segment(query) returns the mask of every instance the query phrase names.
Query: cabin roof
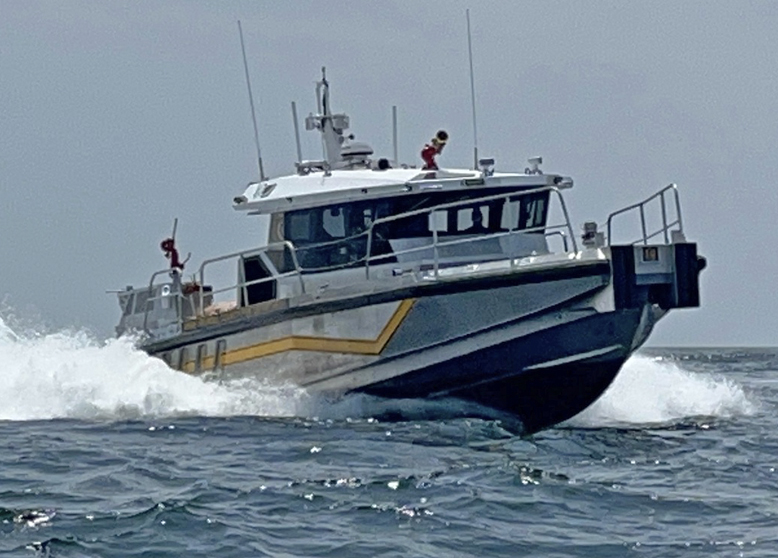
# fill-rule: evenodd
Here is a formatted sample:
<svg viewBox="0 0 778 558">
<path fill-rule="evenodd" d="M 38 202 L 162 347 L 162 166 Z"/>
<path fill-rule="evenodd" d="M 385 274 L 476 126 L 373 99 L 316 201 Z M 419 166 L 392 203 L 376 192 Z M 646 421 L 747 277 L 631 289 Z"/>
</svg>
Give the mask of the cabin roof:
<svg viewBox="0 0 778 558">
<path fill-rule="evenodd" d="M 572 186 L 572 179 L 552 174 L 494 173 L 488 176 L 482 172 L 470 169 L 447 169 L 432 171 L 410 168 L 394 168 L 385 170 L 357 169 L 333 170 L 329 172 L 318 171 L 303 175 L 294 174 L 249 184 L 243 194 L 234 198 L 234 209 L 255 214 L 266 214 L 370 199 L 411 195 L 426 191 L 444 191 L 492 188 L 531 188 L 557 185 L 561 187 Z"/>
</svg>

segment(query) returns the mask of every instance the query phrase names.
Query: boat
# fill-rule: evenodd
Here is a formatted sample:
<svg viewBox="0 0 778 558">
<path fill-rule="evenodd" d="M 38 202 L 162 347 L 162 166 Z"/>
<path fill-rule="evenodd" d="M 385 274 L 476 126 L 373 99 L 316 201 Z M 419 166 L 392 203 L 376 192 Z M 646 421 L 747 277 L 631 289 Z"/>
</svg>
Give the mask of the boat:
<svg viewBox="0 0 778 558">
<path fill-rule="evenodd" d="M 233 378 L 258 378 L 270 385 L 293 385 L 330 399 L 358 392 L 381 398 L 465 401 L 500 416 L 512 416 L 526 436 L 568 420 L 596 401 L 612 382 L 627 359 L 645 343 L 658 321 L 673 309 L 699 307 L 699 275 L 706 261 L 685 237 L 678 186 L 669 184 L 644 200 L 610 213 L 601 224 L 586 222 L 579 234 L 571 222 L 564 198 L 574 179 L 542 170 L 542 157 L 532 157 L 525 169 L 515 172 L 497 170 L 494 159 L 480 159 L 470 168 L 425 168 L 375 156 L 372 148 L 349 133 L 349 115 L 330 112 L 329 83 L 324 72 L 316 87 L 318 108 L 305 119 L 306 128 L 321 135 L 324 157 L 319 160 L 297 160 L 294 174 L 252 182 L 232 200 L 235 211 L 254 216 L 268 240 L 252 248 L 204 259 L 190 280 L 186 280 L 173 236 L 161 244 L 171 264 L 151 274 L 149 283 L 117 292 L 122 313 L 116 334 L 141 333 L 140 348 L 178 370 L 218 381 Z M 621 230 L 636 237 L 617 242 Z"/>
</svg>

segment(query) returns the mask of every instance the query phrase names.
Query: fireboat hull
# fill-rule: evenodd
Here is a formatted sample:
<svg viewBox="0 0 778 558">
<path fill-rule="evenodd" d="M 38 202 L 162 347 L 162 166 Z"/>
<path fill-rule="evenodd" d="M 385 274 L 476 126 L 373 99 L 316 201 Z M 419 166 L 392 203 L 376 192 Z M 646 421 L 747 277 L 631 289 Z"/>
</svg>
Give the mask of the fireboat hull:
<svg viewBox="0 0 778 558">
<path fill-rule="evenodd" d="M 599 261 L 535 271 L 483 277 L 412 287 L 354 297 L 333 297 L 294 307 L 285 306 L 252 314 L 211 317 L 175 338 L 143 347 L 151 354 L 159 356 L 174 368 L 221 380 L 244 377 L 258 378 L 273 384 L 297 385 L 332 398 L 355 392 L 390 398 L 440 399 L 459 398 L 519 419 L 526 435 L 571 418 L 591 404 L 606 390 L 629 355 L 641 345 L 654 325 L 651 304 L 622 309 L 596 309 L 613 298 L 609 263 Z"/>
<path fill-rule="evenodd" d="M 644 318 L 649 314 L 634 309 L 590 316 L 456 356 L 451 359 L 366 388 L 364 392 L 378 396 L 396 398 L 431 398 L 454 397 L 474 402 L 484 407 L 508 414 L 519 420 L 524 434 L 531 434 L 570 419 L 594 403 L 608 388 L 625 362 L 650 332 L 654 324 Z"/>
</svg>

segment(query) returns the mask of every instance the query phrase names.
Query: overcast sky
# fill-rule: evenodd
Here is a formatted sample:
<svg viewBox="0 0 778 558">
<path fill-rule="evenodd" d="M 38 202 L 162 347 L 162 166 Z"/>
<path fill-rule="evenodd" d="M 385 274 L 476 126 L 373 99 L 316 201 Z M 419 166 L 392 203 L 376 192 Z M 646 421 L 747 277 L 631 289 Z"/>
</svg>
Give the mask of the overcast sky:
<svg viewBox="0 0 778 558">
<path fill-rule="evenodd" d="M 680 185 L 686 233 L 710 262 L 702 277 L 702 309 L 675 311 L 654 332 L 651 345 L 775 345 L 778 319 L 775 291 L 778 263 L 772 249 L 778 203 L 778 58 L 774 55 L 778 27 L 778 3 L 771 1 L 648 1 L 644 2 L 464 1 L 223 1 L 166 0 L 121 2 L 0 0 L 0 296 L 18 315 L 35 315 L 53 327 L 84 327 L 108 337 L 118 319 L 118 302 L 104 291 L 144 282 L 166 263 L 158 246 L 178 216 L 178 245 L 198 265 L 203 258 L 254 246 L 261 238 L 258 220 L 232 210 L 231 201 L 257 173 L 251 120 L 236 21 L 242 21 L 258 114 L 263 157 L 270 176 L 291 172 L 295 154 L 290 102 L 296 100 L 301 117 L 315 109 L 314 84 L 326 64 L 334 109 L 349 113 L 357 139 L 370 142 L 380 155 L 391 156 L 391 105 L 398 105 L 401 160 L 418 163 L 418 151 L 439 127 L 448 130 L 452 138 L 440 161 L 443 166 L 467 167 L 473 156 L 465 10 L 471 8 L 480 154 L 496 157 L 498 170 L 523 170 L 527 156 L 543 155 L 545 171 L 573 175 L 576 187 L 565 196 L 577 227 L 587 219 L 602 223 L 609 212 L 643 198 L 672 181 Z M 321 155 L 317 136 L 303 132 L 303 150 L 310 159 Z"/>
</svg>

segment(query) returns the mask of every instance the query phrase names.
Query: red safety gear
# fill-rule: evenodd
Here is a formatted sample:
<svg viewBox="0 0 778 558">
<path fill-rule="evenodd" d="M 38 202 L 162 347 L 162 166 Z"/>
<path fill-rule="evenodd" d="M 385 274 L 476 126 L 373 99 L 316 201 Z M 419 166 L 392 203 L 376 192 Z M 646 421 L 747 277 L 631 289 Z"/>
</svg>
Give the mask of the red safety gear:
<svg viewBox="0 0 778 558">
<path fill-rule="evenodd" d="M 437 163 L 436 165 L 435 157 L 439 151 L 438 147 L 434 145 L 430 144 L 426 144 L 421 152 L 421 156 L 425 164 L 424 165 L 423 169 L 430 170 L 437 170 L 438 168 Z"/>
<path fill-rule="evenodd" d="M 425 164 L 423 169 L 430 170 L 439 170 L 435 160 L 435 156 L 441 152 L 446 144 L 448 139 L 448 133 L 443 130 L 439 130 L 429 143 L 425 145 L 421 153 L 421 156 Z"/>
<path fill-rule="evenodd" d="M 183 272 L 184 265 L 179 258 L 179 254 L 175 246 L 175 241 L 171 238 L 167 238 L 161 242 L 160 248 L 165 252 L 165 258 L 170 259 L 170 269 L 177 269 Z"/>
</svg>

